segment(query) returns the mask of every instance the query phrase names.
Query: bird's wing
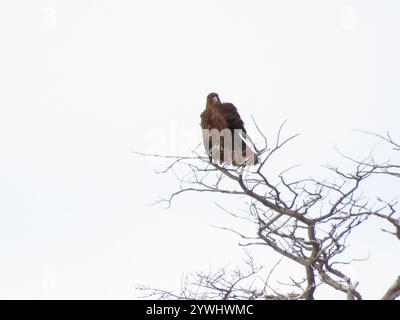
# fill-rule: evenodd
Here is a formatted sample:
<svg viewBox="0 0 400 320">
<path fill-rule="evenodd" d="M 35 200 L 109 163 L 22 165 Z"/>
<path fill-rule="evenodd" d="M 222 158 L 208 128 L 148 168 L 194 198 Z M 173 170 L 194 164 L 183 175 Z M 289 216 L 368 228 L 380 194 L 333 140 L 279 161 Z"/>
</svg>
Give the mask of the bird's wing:
<svg viewBox="0 0 400 320">
<path fill-rule="evenodd" d="M 246 132 L 245 127 L 244 129 L 244 124 L 238 112 L 236 107 L 231 103 L 222 103 L 219 109 L 226 121 L 229 129 L 240 129 Z"/>
<path fill-rule="evenodd" d="M 221 105 L 220 110 L 224 117 L 227 121 L 229 130 L 230 129 L 239 129 L 243 130 L 239 133 L 240 138 L 248 145 L 250 146 L 254 146 L 253 142 L 248 135 L 244 127 L 244 123 L 241 118 L 238 112 L 236 107 L 231 103 L 224 103 L 222 104 Z"/>
<path fill-rule="evenodd" d="M 254 143 L 248 135 L 244 127 L 244 123 L 241 118 L 238 112 L 236 107 L 231 103 L 223 103 L 220 108 L 221 112 L 224 116 L 228 123 L 228 127 L 231 129 L 239 129 L 243 130 L 240 132 L 239 130 L 238 134 L 242 141 L 254 152 Z"/>
</svg>

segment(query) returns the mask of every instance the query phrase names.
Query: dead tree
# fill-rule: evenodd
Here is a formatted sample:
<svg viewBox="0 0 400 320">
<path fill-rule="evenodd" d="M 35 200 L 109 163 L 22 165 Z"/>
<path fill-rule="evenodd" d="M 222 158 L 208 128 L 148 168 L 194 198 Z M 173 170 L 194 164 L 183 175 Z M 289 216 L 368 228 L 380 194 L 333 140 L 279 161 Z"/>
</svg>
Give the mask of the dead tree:
<svg viewBox="0 0 400 320">
<path fill-rule="evenodd" d="M 179 182 L 179 189 L 171 194 L 168 198 L 159 200 L 170 206 L 174 198 L 188 192 L 206 192 L 217 193 L 225 197 L 241 196 L 246 199 L 247 213 L 243 218 L 255 224 L 258 231 L 254 235 L 242 234 L 235 230 L 230 230 L 240 235 L 242 247 L 260 245 L 272 249 L 283 258 L 288 259 L 301 267 L 304 275 L 301 279 L 294 279 L 289 276 L 291 288 L 284 292 L 278 292 L 268 285 L 269 276 L 264 277 L 262 284 L 255 286 L 251 279 L 260 278 L 258 274 L 262 268 L 255 266 L 252 260 L 242 270 L 230 270 L 222 269 L 215 273 L 198 273 L 186 278 L 179 293 L 145 287 L 138 288 L 150 295 L 162 298 L 203 299 L 314 299 L 316 288 L 322 284 L 341 292 L 349 299 L 362 299 L 362 295 L 357 288 L 357 284 L 342 270 L 341 266 L 352 263 L 358 259 L 346 260 L 343 255 L 349 243 L 349 236 L 355 229 L 369 219 L 374 218 L 385 219 L 394 230 L 384 230 L 396 236 L 400 241 L 400 222 L 395 201 L 385 201 L 379 198 L 371 199 L 364 197 L 362 190 L 363 182 L 373 175 L 384 174 L 400 178 L 400 166 L 390 163 L 376 164 L 372 156 L 360 161 L 348 158 L 354 165 L 353 172 L 346 172 L 337 167 L 327 166 L 332 174 L 332 179 L 321 180 L 314 178 L 293 178 L 290 168 L 276 174 L 271 169 L 270 164 L 271 158 L 279 156 L 280 150 L 298 135 L 283 139 L 281 126 L 274 143 L 270 144 L 266 137 L 256 125 L 257 129 L 263 140 L 263 147 L 257 151 L 261 160 L 256 166 L 235 168 L 228 165 L 210 162 L 208 157 L 197 154 L 187 157 L 142 154 L 140 155 L 168 158 L 172 161 L 162 173 L 174 172 Z M 399 277 L 382 299 L 396 299 L 400 294 L 400 282 Z M 400 151 L 400 146 L 389 137 L 377 136 L 392 145 L 395 151 Z M 236 213 L 229 212 L 232 216 L 239 217 Z"/>
</svg>

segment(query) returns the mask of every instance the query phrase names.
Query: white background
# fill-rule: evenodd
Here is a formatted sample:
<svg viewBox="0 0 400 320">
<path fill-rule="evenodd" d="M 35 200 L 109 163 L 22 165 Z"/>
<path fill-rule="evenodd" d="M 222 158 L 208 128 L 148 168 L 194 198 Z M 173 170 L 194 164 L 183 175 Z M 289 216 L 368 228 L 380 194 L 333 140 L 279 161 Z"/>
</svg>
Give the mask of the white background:
<svg viewBox="0 0 400 320">
<path fill-rule="evenodd" d="M 360 158 L 366 155 L 377 141 L 351 130 L 360 129 L 384 133 L 388 131 L 399 140 L 400 65 L 399 18 L 400 4 L 396 1 L 231 1 L 155 1 L 43 1 L 2 1 L 0 5 L 0 298 L 136 298 L 140 295 L 134 288 L 139 284 L 170 288 L 178 286 L 182 272 L 214 268 L 239 261 L 242 254 L 237 237 L 211 227 L 215 225 L 247 229 L 228 218 L 213 202 L 232 206 L 231 198 L 194 194 L 182 195 L 169 210 L 147 204 L 177 189 L 176 180 L 171 176 L 154 175 L 154 170 L 163 168 L 162 163 L 133 155 L 131 150 L 186 155 L 200 140 L 199 115 L 204 108 L 206 95 L 211 91 L 219 92 L 222 101 L 234 102 L 255 140 L 259 139 L 250 120 L 253 115 L 265 133 L 272 138 L 283 121 L 287 119 L 287 132 L 302 134 L 280 157 L 282 167 L 301 163 L 303 176 L 322 174 L 321 164 L 347 165 L 334 148 Z M 370 224 L 354 235 L 350 253 L 357 257 L 369 257 L 368 261 L 356 264 L 349 271 L 360 284 L 359 288 L 366 298 L 379 298 L 395 278 L 400 267 L 399 245 L 392 236 L 382 233 L 372 219 Z M 399 181 L 378 179 L 365 192 L 391 199 L 399 193 Z M 256 253 L 260 262 L 270 269 L 277 257 L 267 249 Z M 318 293 L 321 298 L 345 298 L 322 289 Z M 283 281 L 294 271 L 282 269 Z M 378 149 L 383 160 L 394 156 Z"/>
</svg>

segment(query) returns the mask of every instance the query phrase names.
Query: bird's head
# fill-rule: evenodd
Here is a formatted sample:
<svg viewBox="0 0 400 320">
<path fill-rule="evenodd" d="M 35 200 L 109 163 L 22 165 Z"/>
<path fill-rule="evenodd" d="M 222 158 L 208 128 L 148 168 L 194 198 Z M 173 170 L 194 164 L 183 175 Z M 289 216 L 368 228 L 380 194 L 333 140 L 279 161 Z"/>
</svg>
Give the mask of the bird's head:
<svg viewBox="0 0 400 320">
<path fill-rule="evenodd" d="M 220 101 L 219 97 L 217 93 L 211 92 L 213 93 L 209 93 L 207 97 L 207 104 L 210 103 L 214 104 L 215 103 L 220 103 Z"/>
</svg>

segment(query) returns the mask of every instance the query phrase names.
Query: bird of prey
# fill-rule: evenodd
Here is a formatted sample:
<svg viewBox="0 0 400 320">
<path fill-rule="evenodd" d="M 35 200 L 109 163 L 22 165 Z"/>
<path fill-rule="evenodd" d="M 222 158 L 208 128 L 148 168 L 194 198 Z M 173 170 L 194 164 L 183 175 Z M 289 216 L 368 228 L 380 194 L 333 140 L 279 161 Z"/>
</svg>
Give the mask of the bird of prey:
<svg viewBox="0 0 400 320">
<path fill-rule="evenodd" d="M 235 106 L 231 103 L 221 103 L 220 99 L 217 93 L 211 93 L 207 95 L 206 109 L 200 114 L 204 146 L 209 157 L 210 162 L 214 161 L 231 164 L 235 166 L 245 166 L 257 164 L 259 160 L 257 155 L 251 146 L 252 142 L 249 138 L 245 129 L 244 124 Z"/>
</svg>

